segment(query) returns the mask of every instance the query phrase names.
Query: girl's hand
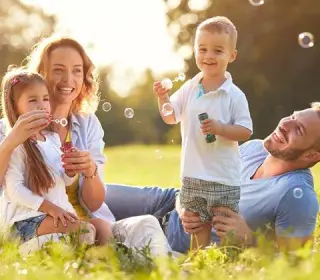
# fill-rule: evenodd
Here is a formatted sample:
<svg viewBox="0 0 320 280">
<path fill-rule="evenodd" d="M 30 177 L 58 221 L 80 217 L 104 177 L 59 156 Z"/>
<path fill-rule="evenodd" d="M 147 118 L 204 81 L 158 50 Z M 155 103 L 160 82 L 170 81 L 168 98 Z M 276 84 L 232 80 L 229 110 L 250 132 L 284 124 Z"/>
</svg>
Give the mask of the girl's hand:
<svg viewBox="0 0 320 280">
<path fill-rule="evenodd" d="M 64 153 L 62 156 L 63 166 L 67 175 L 73 177 L 76 173 L 81 173 L 85 176 L 88 177 L 92 176 L 95 172 L 96 166 L 92 159 L 90 154 L 89 151 L 83 150 L 81 151 L 73 147 L 71 151 L 71 152 Z"/>
<path fill-rule="evenodd" d="M 55 227 L 57 227 L 60 219 L 61 224 L 66 227 L 68 224 L 68 222 L 74 223 L 76 219 L 77 221 L 78 219 L 78 217 L 74 214 L 65 210 L 58 206 L 54 205 L 54 207 L 51 207 L 50 211 L 48 211 L 48 214 L 53 218 L 54 226 Z"/>
<path fill-rule="evenodd" d="M 44 200 L 40 207 L 39 206 L 39 211 L 46 213 L 53 218 L 54 226 L 55 227 L 57 227 L 60 219 L 63 226 L 67 226 L 67 221 L 73 223 L 76 221 L 74 220 L 78 220 L 78 217 L 74 214 L 65 210 L 58 206 L 54 204 L 47 200 Z"/>
<path fill-rule="evenodd" d="M 7 137 L 10 139 L 10 143 L 15 147 L 25 142 L 29 138 L 46 127 L 49 123 L 49 113 L 42 110 L 34 110 L 19 116 L 19 117 L 14 126 Z"/>
</svg>

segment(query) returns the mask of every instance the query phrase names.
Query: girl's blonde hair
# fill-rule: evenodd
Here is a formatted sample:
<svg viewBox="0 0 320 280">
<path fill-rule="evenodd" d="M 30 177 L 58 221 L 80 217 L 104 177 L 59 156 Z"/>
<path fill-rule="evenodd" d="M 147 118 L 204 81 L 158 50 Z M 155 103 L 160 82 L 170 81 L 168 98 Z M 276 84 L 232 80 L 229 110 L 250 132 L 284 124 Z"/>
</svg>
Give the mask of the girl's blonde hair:
<svg viewBox="0 0 320 280">
<path fill-rule="evenodd" d="M 79 112 L 83 112 L 87 113 L 91 112 L 95 112 L 98 106 L 99 102 L 98 89 L 99 87 L 98 74 L 93 63 L 80 43 L 73 38 L 54 35 L 50 37 L 42 39 L 39 43 L 35 45 L 27 59 L 27 66 L 28 70 L 39 73 L 45 78 L 46 78 L 48 72 L 49 62 L 51 52 L 60 47 L 67 47 L 72 48 L 78 52 L 82 58 L 84 75 L 83 87 L 78 97 L 73 102 L 70 112 L 71 115 Z"/>
<path fill-rule="evenodd" d="M 2 113 L 9 127 L 12 128 L 18 120 L 19 116 L 17 112 L 17 103 L 24 90 L 30 86 L 36 84 L 42 84 L 47 86 L 45 81 L 40 74 L 27 71 L 20 68 L 21 69 L 14 69 L 7 72 L 3 78 L 1 86 L 2 100 Z M 41 195 L 45 192 L 48 192 L 49 188 L 54 187 L 54 181 L 52 175 L 43 158 L 34 140 L 28 139 L 23 144 L 26 157 L 26 164 L 27 186 L 33 193 Z"/>
</svg>

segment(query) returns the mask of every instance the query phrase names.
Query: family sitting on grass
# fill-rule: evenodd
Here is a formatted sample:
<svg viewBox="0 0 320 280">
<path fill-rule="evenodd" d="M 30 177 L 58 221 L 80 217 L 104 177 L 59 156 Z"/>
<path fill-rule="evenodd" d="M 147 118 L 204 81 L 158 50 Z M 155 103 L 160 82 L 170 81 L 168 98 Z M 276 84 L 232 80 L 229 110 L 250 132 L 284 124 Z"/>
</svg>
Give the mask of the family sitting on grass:
<svg viewBox="0 0 320 280">
<path fill-rule="evenodd" d="M 141 248 L 148 245 L 153 256 L 166 255 L 171 252 L 185 253 L 190 249 L 203 248 L 211 243 L 224 244 L 230 242 L 243 246 L 256 246 L 257 240 L 256 231 L 262 233 L 281 250 L 294 250 L 311 241 L 318 213 L 318 204 L 310 168 L 320 161 L 320 103 L 314 102 L 310 108 L 294 112 L 291 116 L 281 119 L 275 130 L 265 140 L 250 140 L 238 147 L 238 141 L 247 141 L 252 133 L 252 123 L 247 100 L 244 94 L 234 83 L 226 67 L 236 59 L 237 30 L 231 21 L 224 17 L 215 17 L 205 21 L 198 26 L 195 37 L 195 59 L 200 72 L 169 97 L 169 90 L 158 82 L 154 83 L 154 91 L 157 96 L 160 115 L 163 105 L 171 104 L 174 113 L 161 116 L 167 124 L 181 123 L 182 146 L 181 165 L 181 190 L 150 187 L 140 188 L 131 186 L 103 184 L 104 154 L 103 130 L 96 116 L 98 83 L 94 66 L 84 49 L 76 40 L 68 37 L 52 37 L 41 40 L 33 49 L 24 68 L 11 68 L 4 77 L 1 85 L 3 118 L 0 123 L 1 136 L 0 153 L 1 162 L 0 169 L 1 192 L 0 203 L 0 222 L 1 232 L 10 238 L 18 239 L 24 252 L 33 250 L 50 238 L 57 238 L 62 234 L 79 232 L 79 242 L 104 245 L 115 239 L 128 247 Z M 65 127 L 51 120 L 66 118 L 68 123 Z M 65 141 L 72 141 L 71 149 L 63 149 Z M 208 118 L 199 120 L 199 114 L 207 113 Z M 210 134 L 213 141 L 206 141 Z"/>
</svg>

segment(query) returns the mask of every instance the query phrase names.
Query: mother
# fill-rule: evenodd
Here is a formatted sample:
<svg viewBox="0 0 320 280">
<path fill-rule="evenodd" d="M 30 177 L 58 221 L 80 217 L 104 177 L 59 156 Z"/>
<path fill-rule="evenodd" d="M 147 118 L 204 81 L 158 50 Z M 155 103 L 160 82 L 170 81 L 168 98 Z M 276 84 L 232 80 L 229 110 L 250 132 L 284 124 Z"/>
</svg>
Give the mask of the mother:
<svg viewBox="0 0 320 280">
<path fill-rule="evenodd" d="M 44 75 L 50 91 L 50 100 L 53 118 L 68 118 L 68 126 L 55 125 L 55 130 L 60 135 L 61 143 L 65 141 L 70 130 L 73 147 L 77 148 L 69 157 L 64 159 L 64 168 L 70 172 L 79 173 L 79 180 L 67 189 L 69 198 L 80 218 L 84 219 L 90 216 L 99 217 L 113 222 L 115 218 L 104 201 L 106 194 L 105 187 L 103 183 L 103 172 L 105 160 L 103 153 L 104 145 L 103 139 L 104 133 L 100 123 L 94 113 L 98 104 L 98 77 L 95 71 L 95 67 L 83 48 L 77 41 L 71 38 L 54 36 L 41 40 L 33 49 L 27 60 L 27 69 Z M 113 232 L 125 244 L 137 247 L 144 245 L 152 238 L 151 249 L 153 253 L 162 253 L 170 250 L 158 222 L 153 216 L 147 215 L 139 217 L 130 218 L 114 223 Z M 0 156 L 2 160 L 0 167 L 0 178 L 1 180 L 7 167 L 7 163 L 14 148 L 31 136 L 34 130 L 40 129 L 42 122 L 46 120 L 38 111 L 30 120 L 30 116 L 24 116 L 18 121 L 17 125 L 24 128 L 24 133 L 18 136 L 15 127 L 0 145 Z M 140 234 L 143 229 L 145 234 Z"/>
</svg>

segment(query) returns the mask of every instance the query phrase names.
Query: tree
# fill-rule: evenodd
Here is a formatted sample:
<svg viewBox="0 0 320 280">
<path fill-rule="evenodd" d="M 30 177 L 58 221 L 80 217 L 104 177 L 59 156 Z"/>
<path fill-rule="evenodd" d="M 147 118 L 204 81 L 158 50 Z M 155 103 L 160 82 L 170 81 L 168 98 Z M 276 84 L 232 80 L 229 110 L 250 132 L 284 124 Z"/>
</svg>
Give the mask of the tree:
<svg viewBox="0 0 320 280">
<path fill-rule="evenodd" d="M 17 0 L 1 0 L 0 11 L 0 70 L 1 78 L 6 71 L 9 64 L 13 64 L 20 65 L 23 60 L 34 43 L 38 40 L 40 36 L 50 35 L 54 29 L 55 23 L 55 17 L 46 15 L 41 9 L 24 4 Z"/>
</svg>

